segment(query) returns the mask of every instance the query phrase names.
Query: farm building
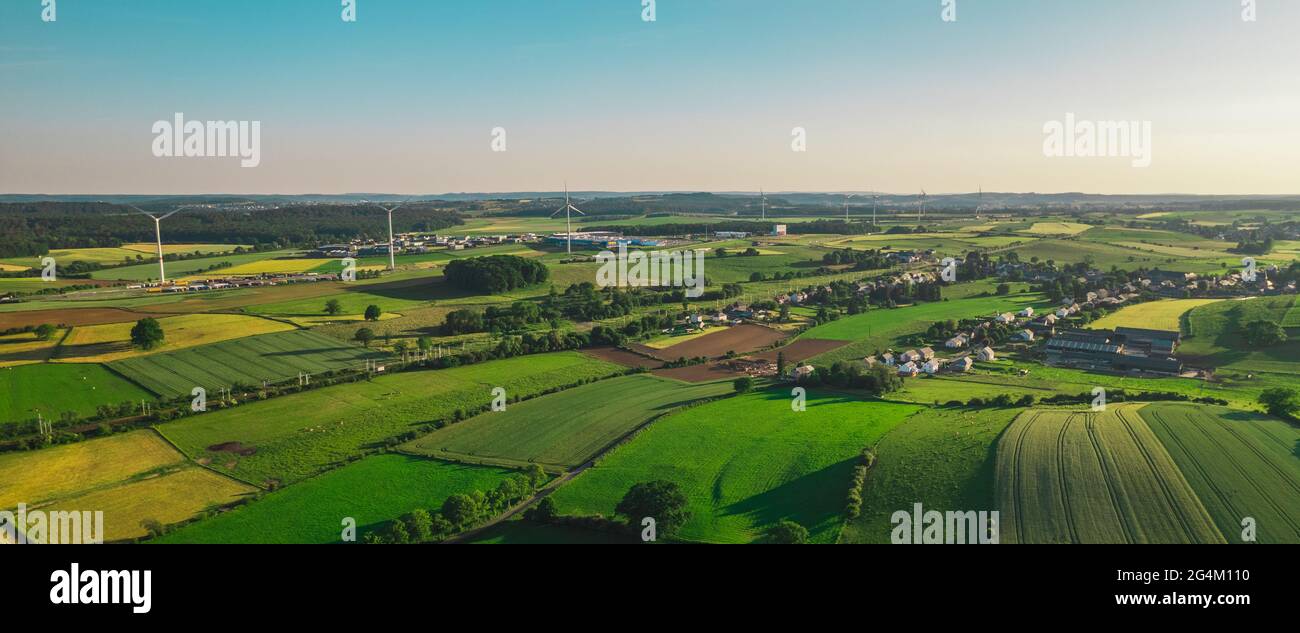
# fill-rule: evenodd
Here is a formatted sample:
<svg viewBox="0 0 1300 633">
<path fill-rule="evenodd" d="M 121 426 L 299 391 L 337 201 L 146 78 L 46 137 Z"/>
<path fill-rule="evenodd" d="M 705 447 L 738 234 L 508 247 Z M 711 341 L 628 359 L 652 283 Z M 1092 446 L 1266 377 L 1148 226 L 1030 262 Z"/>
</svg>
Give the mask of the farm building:
<svg viewBox="0 0 1300 633">
<path fill-rule="evenodd" d="M 1019 316 L 1028 318 L 1032 318 L 1035 313 L 1033 307 L 1027 307 L 1019 312 Z"/>
<path fill-rule="evenodd" d="M 1067 365 L 1082 365 L 1107 368 L 1122 371 L 1145 371 L 1159 373 L 1176 374 L 1182 372 L 1182 365 L 1172 354 L 1176 346 L 1177 332 L 1131 328 L 1120 328 L 1113 332 L 1106 330 L 1072 330 L 1059 333 L 1047 342 L 1046 350 L 1048 363 Z"/>
<path fill-rule="evenodd" d="M 920 355 L 920 359 L 927 361 L 932 359 L 935 357 L 935 353 L 933 349 L 929 347 L 922 347 L 918 352 Z"/>
<path fill-rule="evenodd" d="M 896 359 L 894 354 L 890 352 L 887 352 L 881 355 L 881 359 L 886 365 L 890 366 L 894 366 L 896 362 Z"/>
<path fill-rule="evenodd" d="M 938 373 L 940 369 L 940 362 L 936 359 L 932 359 L 925 362 L 921 367 L 922 371 L 927 374 L 933 375 Z"/>
<path fill-rule="evenodd" d="M 1032 342 L 1035 338 L 1034 332 L 1028 329 L 1024 329 L 1016 333 L 1013 337 L 1016 340 Z"/>
<path fill-rule="evenodd" d="M 923 360 L 921 354 L 915 350 L 908 350 L 902 354 L 899 360 L 904 364 L 913 363 L 919 360 Z"/>
<path fill-rule="evenodd" d="M 949 364 L 949 370 L 956 372 L 964 372 L 969 370 L 973 365 L 973 361 L 969 356 L 965 356 Z"/>
<path fill-rule="evenodd" d="M 958 335 L 945 342 L 945 347 L 952 349 L 957 349 L 965 347 L 967 345 L 968 341 L 965 335 Z"/>
<path fill-rule="evenodd" d="M 994 320 L 998 323 L 1004 323 L 1002 324 L 1013 323 L 1016 321 L 1016 317 L 1010 312 L 997 315 Z"/>
<path fill-rule="evenodd" d="M 989 347 L 986 346 L 977 351 L 977 356 L 980 361 L 991 361 L 996 360 L 995 352 Z"/>
<path fill-rule="evenodd" d="M 791 371 L 791 375 L 796 381 L 810 376 L 816 369 L 810 365 L 797 366 Z"/>
<path fill-rule="evenodd" d="M 911 362 L 908 362 L 898 366 L 898 374 L 901 376 L 913 377 L 918 376 L 919 370 L 915 363 Z"/>
</svg>

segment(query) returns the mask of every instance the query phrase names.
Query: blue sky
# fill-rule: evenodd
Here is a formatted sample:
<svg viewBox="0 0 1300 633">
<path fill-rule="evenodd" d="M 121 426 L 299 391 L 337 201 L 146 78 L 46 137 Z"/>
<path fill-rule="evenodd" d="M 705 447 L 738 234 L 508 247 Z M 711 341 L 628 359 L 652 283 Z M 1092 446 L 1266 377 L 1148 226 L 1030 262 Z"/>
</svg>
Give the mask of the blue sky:
<svg viewBox="0 0 1300 633">
<path fill-rule="evenodd" d="M 1258 22 L 1242 22 L 1240 0 L 957 0 L 957 22 L 941 21 L 941 0 L 658 0 L 656 22 L 642 22 L 640 0 L 357 0 L 358 20 L 344 23 L 339 0 L 59 0 L 57 22 L 41 22 L 41 0 L 0 0 L 0 193 L 282 193 L 374 191 L 413 193 L 558 189 L 566 179 L 574 189 L 768 190 L 1017 191 L 1300 193 L 1294 179 L 1300 160 L 1299 2 L 1258 0 Z M 195 119 L 262 121 L 262 163 L 250 170 L 227 158 L 154 158 L 151 125 L 180 111 Z M 1141 120 L 1153 123 L 1153 166 L 1135 170 L 1126 158 L 1045 158 L 1042 126 L 1069 113 L 1091 120 Z M 506 128 L 508 152 L 491 152 L 491 129 Z M 807 129 L 808 152 L 790 151 L 791 130 Z"/>
</svg>

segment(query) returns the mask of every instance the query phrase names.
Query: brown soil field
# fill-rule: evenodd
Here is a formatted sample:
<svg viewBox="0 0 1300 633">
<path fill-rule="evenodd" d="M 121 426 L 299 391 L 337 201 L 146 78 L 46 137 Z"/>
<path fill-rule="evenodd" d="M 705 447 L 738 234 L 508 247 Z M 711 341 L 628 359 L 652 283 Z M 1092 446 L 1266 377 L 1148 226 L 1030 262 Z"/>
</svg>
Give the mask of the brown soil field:
<svg viewBox="0 0 1300 633">
<path fill-rule="evenodd" d="M 693 383 L 699 383 L 740 377 L 746 374 L 728 369 L 718 362 L 709 363 L 670 369 L 653 370 L 652 374 L 660 377 Z"/>
<path fill-rule="evenodd" d="M 789 345 L 755 354 L 743 356 L 745 358 L 767 360 L 775 363 L 778 353 L 783 353 L 787 363 L 796 363 L 845 345 L 846 341 L 801 339 Z M 724 366 L 725 361 L 717 361 L 703 364 L 677 368 L 651 371 L 655 375 L 672 379 L 695 383 L 735 378 L 747 375 L 743 372 L 730 369 Z"/>
<path fill-rule="evenodd" d="M 759 325 L 745 324 L 689 340 L 660 350 L 644 349 L 657 358 L 672 360 L 684 357 L 691 358 L 703 356 L 710 357 L 722 356 L 730 351 L 742 354 L 768 346 L 790 336 L 786 333 Z"/>
<path fill-rule="evenodd" d="M 639 367 L 649 369 L 654 369 L 662 366 L 662 362 L 621 349 L 610 347 L 584 349 L 582 352 L 597 359 L 628 367 Z"/>
<path fill-rule="evenodd" d="M 69 309 L 21 311 L 0 313 L 0 330 L 24 327 L 28 325 L 36 326 L 45 323 L 75 326 L 104 324 L 134 321 L 148 317 L 166 316 L 158 312 L 138 312 L 117 308 L 71 308 Z"/>
</svg>

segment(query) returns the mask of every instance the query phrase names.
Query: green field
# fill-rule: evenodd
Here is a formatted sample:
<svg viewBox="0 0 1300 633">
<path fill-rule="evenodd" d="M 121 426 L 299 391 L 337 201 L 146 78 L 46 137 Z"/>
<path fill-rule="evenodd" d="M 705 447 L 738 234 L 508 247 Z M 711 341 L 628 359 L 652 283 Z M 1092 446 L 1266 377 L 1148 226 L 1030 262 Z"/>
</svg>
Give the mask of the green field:
<svg viewBox="0 0 1300 633">
<path fill-rule="evenodd" d="M 1240 542 L 1243 518 L 1252 517 L 1256 521 L 1258 541 L 1264 543 L 1300 543 L 1300 430 L 1281 421 L 1264 416 L 1221 408 L 1168 403 L 1149 404 L 1138 412 L 1162 442 L 1229 542 Z"/>
<path fill-rule="evenodd" d="M 164 266 L 169 279 L 178 278 L 205 270 L 215 265 L 226 263 L 236 266 L 291 254 L 286 251 L 268 251 L 255 253 L 229 254 L 178 261 L 167 261 Z M 159 272 L 156 257 L 145 256 L 146 263 L 111 268 L 92 272 L 90 278 L 100 280 L 144 281 L 157 279 Z M 213 271 L 211 275 L 218 276 L 226 269 L 220 268 Z"/>
<path fill-rule="evenodd" d="M 358 543 L 364 534 L 381 528 L 387 522 L 418 508 L 437 509 L 452 494 L 493 489 L 511 473 L 503 469 L 469 466 L 395 454 L 384 454 L 370 457 L 288 487 L 231 511 L 178 530 L 155 541 L 162 543 L 273 543 L 316 544 L 341 542 L 343 518 L 350 517 L 356 521 Z"/>
<path fill-rule="evenodd" d="M 1226 540 L 1171 456 L 1137 411 L 1141 405 L 1112 405 L 1104 412 L 1033 410 L 1021 414 L 998 441 L 996 462 L 997 506 L 1001 514 L 1001 543 L 1222 543 Z"/>
<path fill-rule="evenodd" d="M 1177 332 L 1182 330 L 1182 317 L 1192 309 L 1220 301 L 1216 299 L 1173 299 L 1169 300 L 1152 301 L 1125 307 L 1091 323 L 1089 327 L 1095 329 L 1114 329 L 1118 327 L 1157 329 Z"/>
<path fill-rule="evenodd" d="M 315 374 L 346 368 L 360 369 L 367 359 L 382 359 L 386 354 L 308 331 L 293 330 L 284 332 L 242 338 L 165 353 L 125 359 L 109 364 L 113 370 L 161 396 L 170 398 L 190 394 L 193 387 L 200 386 L 210 391 L 237 385 L 260 385 L 263 380 L 274 382 L 295 379 L 300 372 Z"/>
<path fill-rule="evenodd" d="M 676 482 L 685 491 L 692 516 L 678 536 L 685 541 L 745 543 L 758 539 L 764 529 L 782 519 L 794 520 L 809 529 L 811 542 L 835 542 L 841 526 L 847 491 L 857 455 L 917 410 L 917 406 L 858 400 L 850 396 L 814 390 L 808 395 L 806 412 L 792 412 L 789 391 L 771 389 L 714 402 L 665 417 L 553 494 L 560 513 L 613 515 L 615 506 L 633 484 L 660 479 Z"/>
<path fill-rule="evenodd" d="M 688 384 L 646 375 L 633 375 L 590 384 L 508 406 L 504 412 L 490 412 L 448 427 L 403 445 L 401 449 L 412 453 L 451 460 L 522 465 L 533 462 L 553 468 L 569 468 L 581 464 L 649 420 L 696 400 L 722 395 L 732 391 L 731 382 Z"/>
<path fill-rule="evenodd" d="M 346 383 L 195 416 L 160 425 L 159 430 L 192 458 L 210 461 L 213 467 L 253 483 L 298 481 L 349 458 L 383 440 L 410 432 L 437 421 L 450 419 L 457 409 L 475 408 L 490 403 L 492 387 L 502 387 L 512 396 L 527 396 L 582 380 L 614 375 L 623 369 L 574 351 L 520 357 L 443 370 L 409 371 L 354 383 Z M 239 442 L 243 448 L 257 451 L 247 456 L 210 448 L 230 442 Z"/>
<path fill-rule="evenodd" d="M 814 358 L 813 364 L 827 364 L 837 360 L 860 359 L 878 351 L 882 352 L 899 344 L 899 338 L 922 332 L 937 321 L 990 316 L 1000 312 L 1018 311 L 1026 307 L 1042 308 L 1051 305 L 1041 294 L 1021 294 L 1015 295 L 970 298 L 938 302 L 929 302 L 896 309 L 874 309 L 815 327 L 803 333 L 799 338 L 853 341 L 853 343 Z"/>
<path fill-rule="evenodd" d="M 840 539 L 841 543 L 889 543 L 892 529 L 891 514 L 900 510 L 911 512 L 915 503 L 922 503 L 925 509 L 942 511 L 986 511 L 996 509 L 995 490 L 994 447 L 1001 433 L 1023 409 L 1011 408 L 978 410 L 924 410 L 917 413 L 883 437 L 875 449 L 877 461 L 869 473 L 863 492 L 862 515 L 846 522 Z"/>
<path fill-rule="evenodd" d="M 1179 357 L 1192 364 L 1255 374 L 1266 372 L 1295 376 L 1300 373 L 1300 340 L 1294 337 L 1282 344 L 1253 350 L 1240 333 L 1251 321 L 1262 320 L 1284 323 L 1295 302 L 1296 296 L 1286 295 L 1272 297 L 1260 297 L 1247 300 L 1230 300 L 1213 303 L 1195 308 L 1186 315 L 1188 333 L 1179 349 Z"/>
<path fill-rule="evenodd" d="M 84 416 L 94 414 L 99 405 L 117 405 L 127 401 L 138 402 L 142 399 L 153 399 L 153 395 L 99 365 L 31 364 L 0 368 L 0 410 L 0 422 L 36 419 L 38 410 L 45 418 L 56 418 L 66 410 Z"/>
</svg>

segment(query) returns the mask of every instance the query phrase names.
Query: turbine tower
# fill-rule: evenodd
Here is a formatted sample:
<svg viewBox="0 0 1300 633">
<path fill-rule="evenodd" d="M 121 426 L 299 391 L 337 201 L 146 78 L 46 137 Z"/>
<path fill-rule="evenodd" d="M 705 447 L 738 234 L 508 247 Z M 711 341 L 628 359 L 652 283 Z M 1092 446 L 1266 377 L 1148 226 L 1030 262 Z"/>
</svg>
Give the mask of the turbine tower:
<svg viewBox="0 0 1300 633">
<path fill-rule="evenodd" d="M 163 248 L 162 246 L 160 225 L 161 221 L 182 210 L 195 205 L 182 205 L 161 216 L 156 216 L 134 205 L 127 204 L 129 207 L 153 219 L 155 223 L 155 229 L 158 259 L 160 274 L 160 284 L 166 283 Z"/>
<path fill-rule="evenodd" d="M 388 228 L 390 264 L 389 269 L 391 271 L 395 270 L 395 250 L 392 223 L 392 213 L 409 202 L 411 198 L 408 198 L 397 205 L 390 208 L 378 203 L 370 203 L 383 209 L 387 212 Z M 362 201 L 368 203 L 370 201 Z"/>
<path fill-rule="evenodd" d="M 856 196 L 854 194 L 847 194 L 843 202 L 844 206 L 844 218 L 846 225 L 849 221 L 849 213 L 848 208 L 849 200 Z"/>
<path fill-rule="evenodd" d="M 918 213 L 918 227 L 922 224 L 923 220 L 925 204 L 926 199 L 927 195 L 924 189 L 922 189 L 920 197 L 920 205 Z"/>
<path fill-rule="evenodd" d="M 765 221 L 766 213 L 766 198 L 762 188 L 760 188 L 761 210 L 761 220 Z"/>
<path fill-rule="evenodd" d="M 586 215 L 571 203 L 566 181 L 564 190 L 565 196 L 565 205 L 561 208 L 556 210 L 550 217 L 554 217 L 563 211 L 566 217 L 566 233 L 567 251 L 568 255 L 572 256 L 572 239 L 571 212 L 576 212 L 580 215 Z"/>
<path fill-rule="evenodd" d="M 877 218 L 878 198 L 879 198 L 878 194 L 873 194 L 873 229 L 878 230 L 879 226 Z"/>
</svg>

